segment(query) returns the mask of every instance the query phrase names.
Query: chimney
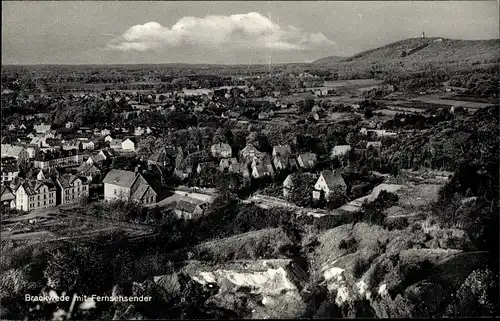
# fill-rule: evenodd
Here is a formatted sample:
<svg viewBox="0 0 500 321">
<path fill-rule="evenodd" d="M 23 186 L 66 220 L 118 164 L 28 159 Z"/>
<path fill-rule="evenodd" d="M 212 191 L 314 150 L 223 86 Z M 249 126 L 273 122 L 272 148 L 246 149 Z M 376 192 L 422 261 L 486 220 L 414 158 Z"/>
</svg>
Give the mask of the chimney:
<svg viewBox="0 0 500 321">
<path fill-rule="evenodd" d="M 136 166 L 134 171 L 136 176 L 140 174 L 140 167 L 142 166 L 138 165 Z"/>
</svg>

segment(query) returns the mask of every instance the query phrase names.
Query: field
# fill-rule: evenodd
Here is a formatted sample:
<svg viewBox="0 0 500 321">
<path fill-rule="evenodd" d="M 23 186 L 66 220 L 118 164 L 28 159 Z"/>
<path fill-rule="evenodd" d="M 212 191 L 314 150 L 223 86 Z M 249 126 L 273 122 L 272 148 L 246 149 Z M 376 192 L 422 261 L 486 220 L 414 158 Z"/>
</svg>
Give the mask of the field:
<svg viewBox="0 0 500 321">
<path fill-rule="evenodd" d="M 449 99 L 453 97 L 452 95 L 434 94 L 432 95 L 426 95 L 412 98 L 412 101 L 419 102 L 436 105 L 441 105 L 459 107 L 463 107 L 473 109 L 485 108 L 493 105 L 491 103 L 477 102 L 459 100 L 455 99 Z"/>
<path fill-rule="evenodd" d="M 60 241 L 71 239 L 85 239 L 119 232 L 128 237 L 135 237 L 143 235 L 148 235 L 153 232 L 151 227 L 147 226 L 121 222 L 117 222 L 106 219 L 89 217 L 75 214 L 70 211 L 62 211 L 58 208 L 52 208 L 41 211 L 32 212 L 28 214 L 3 220 L 0 235 L 3 240 L 10 240 L 24 245 L 42 242 Z"/>
<path fill-rule="evenodd" d="M 346 80 L 326 81 L 324 82 L 323 87 L 330 88 L 347 87 L 352 88 L 362 88 L 375 86 L 379 85 L 383 82 L 382 81 L 374 79 L 356 79 L 352 80 Z"/>
</svg>

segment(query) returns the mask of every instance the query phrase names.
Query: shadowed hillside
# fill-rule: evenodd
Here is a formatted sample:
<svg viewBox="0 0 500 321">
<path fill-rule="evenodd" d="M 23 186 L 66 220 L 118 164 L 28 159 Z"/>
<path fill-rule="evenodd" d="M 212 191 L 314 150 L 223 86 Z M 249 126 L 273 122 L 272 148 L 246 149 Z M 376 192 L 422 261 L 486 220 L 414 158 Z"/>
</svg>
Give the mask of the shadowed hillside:
<svg viewBox="0 0 500 321">
<path fill-rule="evenodd" d="M 454 86 L 465 87 L 477 91 L 470 87 L 468 81 L 472 74 L 479 79 L 483 79 L 496 85 L 498 76 L 498 63 L 500 59 L 500 40 L 458 40 L 439 38 L 414 38 L 400 41 L 360 53 L 348 58 L 340 60 L 336 57 L 329 57 L 317 60 L 311 64 L 317 68 L 328 68 L 341 79 L 372 78 L 384 79 L 388 83 L 401 86 L 407 89 L 437 86 L 443 81 L 452 80 Z M 485 90 L 487 95 L 491 94 L 491 86 L 485 86 L 477 93 L 482 94 Z"/>
</svg>

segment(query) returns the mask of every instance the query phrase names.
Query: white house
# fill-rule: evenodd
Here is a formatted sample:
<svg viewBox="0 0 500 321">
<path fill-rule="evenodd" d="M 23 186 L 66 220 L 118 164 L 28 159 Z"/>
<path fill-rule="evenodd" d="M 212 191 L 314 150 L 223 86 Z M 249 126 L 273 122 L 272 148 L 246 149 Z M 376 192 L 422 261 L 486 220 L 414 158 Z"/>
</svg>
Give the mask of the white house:
<svg viewBox="0 0 500 321">
<path fill-rule="evenodd" d="M 129 137 L 122 142 L 121 147 L 123 151 L 129 151 L 134 152 L 135 150 L 135 143 L 136 142 L 132 141 Z"/>
<path fill-rule="evenodd" d="M 222 158 L 231 158 L 232 154 L 232 150 L 230 145 L 225 143 L 219 143 L 211 146 L 211 152 L 213 157 Z"/>
<path fill-rule="evenodd" d="M 293 188 L 293 178 L 292 174 L 291 174 L 287 176 L 283 183 L 283 196 L 286 198 L 290 195 Z"/>
<path fill-rule="evenodd" d="M 56 206 L 56 188 L 54 184 L 49 180 L 40 181 L 32 180 L 27 180 L 17 187 L 15 192 L 16 200 L 16 210 L 29 211 Z"/>
<path fill-rule="evenodd" d="M 1 170 L 2 174 L 1 181 L 3 183 L 7 182 L 11 182 L 13 179 L 19 175 L 19 169 L 16 165 L 12 164 L 1 165 Z"/>
<path fill-rule="evenodd" d="M 291 155 L 291 147 L 288 145 L 279 145 L 273 147 L 272 156 L 277 157 L 275 156 L 280 156 L 287 157 Z"/>
<path fill-rule="evenodd" d="M 88 200 L 89 196 L 89 184 L 87 180 L 71 174 L 65 174 L 56 179 L 58 185 L 60 194 L 60 204 L 64 205 L 69 204 L 77 203 L 83 200 Z"/>
<path fill-rule="evenodd" d="M 134 130 L 134 135 L 136 136 L 140 136 L 144 134 L 146 130 L 143 128 L 139 126 L 138 128 L 137 126 Z"/>
<path fill-rule="evenodd" d="M 104 197 L 106 201 L 123 200 L 131 200 L 145 204 L 151 204 L 156 202 L 157 193 L 153 189 L 143 177 L 141 174 L 123 170 L 118 170 L 112 169 L 106 176 L 103 181 L 104 185 Z"/>
<path fill-rule="evenodd" d="M 82 143 L 82 149 L 87 150 L 94 150 L 95 146 L 94 142 L 90 140 L 84 140 L 80 143 Z"/>
<path fill-rule="evenodd" d="M 35 125 L 34 128 L 35 132 L 43 134 L 47 132 L 51 129 L 51 125 L 49 124 L 45 124 L 41 123 L 43 124 Z"/>
<path fill-rule="evenodd" d="M 320 199 L 321 194 L 324 193 L 325 198 L 327 201 L 335 190 L 338 190 L 345 194 L 347 190 L 347 186 L 342 176 L 339 171 L 323 170 L 314 187 L 313 198 L 317 200 Z"/>
<path fill-rule="evenodd" d="M 332 150 L 331 154 L 331 158 L 338 157 L 345 155 L 351 151 L 351 146 L 349 145 L 336 145 Z"/>
</svg>

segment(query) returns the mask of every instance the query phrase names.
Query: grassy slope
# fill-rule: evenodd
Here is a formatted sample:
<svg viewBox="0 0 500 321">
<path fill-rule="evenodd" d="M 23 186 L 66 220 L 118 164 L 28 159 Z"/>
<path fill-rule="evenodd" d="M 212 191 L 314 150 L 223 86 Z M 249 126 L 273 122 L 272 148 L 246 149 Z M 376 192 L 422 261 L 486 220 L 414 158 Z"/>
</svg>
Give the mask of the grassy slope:
<svg viewBox="0 0 500 321">
<path fill-rule="evenodd" d="M 383 69 L 387 67 L 396 68 L 402 68 L 416 71 L 421 70 L 424 65 L 428 63 L 444 64 L 454 68 L 466 63 L 475 63 L 477 67 L 495 64 L 499 62 L 500 40 L 458 40 L 438 38 L 413 38 L 396 42 L 377 48 L 359 53 L 349 58 L 340 61 L 335 57 L 329 57 L 317 60 L 311 64 L 321 67 L 328 67 L 340 70 L 348 69 L 363 72 L 371 71 L 373 66 Z M 405 57 L 401 57 L 402 52 L 425 44 L 429 44 L 426 47 L 416 52 Z M 444 39 L 435 43 L 436 39 Z"/>
<path fill-rule="evenodd" d="M 355 281 L 364 281 L 368 286 L 368 290 L 372 293 L 376 293 L 380 285 L 385 284 L 393 297 L 373 297 L 372 306 L 376 311 L 378 317 L 390 315 L 403 316 L 402 312 L 397 312 L 399 308 L 410 308 L 411 304 L 407 301 L 409 293 L 423 291 L 427 283 L 429 290 L 436 291 L 442 291 L 442 297 L 436 299 L 437 306 L 431 309 L 432 304 L 426 303 L 433 312 L 438 314 L 443 305 L 471 272 L 485 262 L 485 252 L 462 252 L 468 242 L 466 235 L 455 233 L 456 237 L 450 236 L 451 230 L 441 230 L 445 233 L 431 233 L 426 235 L 422 230 L 398 230 L 388 231 L 382 227 L 363 223 L 353 225 L 343 225 L 324 232 L 318 236 L 319 245 L 310 255 L 313 270 L 320 280 L 322 272 L 325 267 L 336 267 L 344 269 L 349 277 Z M 355 240 L 353 246 L 347 249 L 342 249 L 341 240 Z M 426 261 L 431 267 L 419 272 L 411 272 L 412 269 L 425 267 Z M 393 301 L 396 294 L 401 294 L 404 298 L 402 302 Z M 413 309 L 411 315 L 418 316 L 423 313 Z M 354 271 L 359 270 L 360 274 Z"/>
<path fill-rule="evenodd" d="M 279 228 L 269 228 L 245 233 L 217 240 L 214 240 L 198 244 L 190 248 L 182 249 L 168 255 L 172 259 L 184 259 L 187 252 L 191 252 L 193 255 L 192 259 L 216 261 L 220 262 L 224 261 L 246 259 L 256 259 L 261 258 L 265 259 L 274 258 L 286 258 L 282 253 L 282 247 L 291 246 L 292 242 L 287 236 L 283 230 Z"/>
</svg>

